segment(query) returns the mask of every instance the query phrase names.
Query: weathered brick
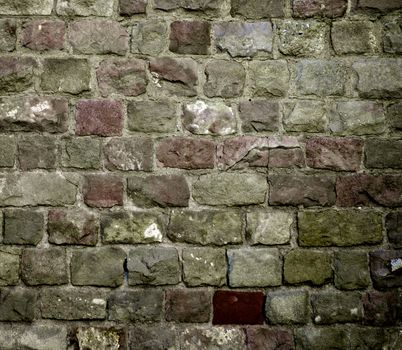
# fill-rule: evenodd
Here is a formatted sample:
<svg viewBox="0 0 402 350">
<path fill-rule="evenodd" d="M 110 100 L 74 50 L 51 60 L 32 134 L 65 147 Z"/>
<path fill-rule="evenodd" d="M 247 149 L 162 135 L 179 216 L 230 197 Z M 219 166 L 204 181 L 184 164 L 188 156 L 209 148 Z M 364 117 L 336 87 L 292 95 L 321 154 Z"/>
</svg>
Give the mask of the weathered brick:
<svg viewBox="0 0 402 350">
<path fill-rule="evenodd" d="M 20 287 L 16 287 L 14 288 L 4 288 L 0 289 L 0 321 L 16 321 L 31 322 L 35 319 L 35 315 L 37 300 L 37 291 L 32 289 L 28 289 Z"/>
<path fill-rule="evenodd" d="M 308 326 L 308 327 L 299 328 L 295 329 L 294 333 L 296 349 L 322 350 L 326 348 L 331 349 L 348 349 L 349 345 L 348 334 L 346 330 L 342 328 L 337 328 L 333 327 L 329 328 L 321 328 Z"/>
<path fill-rule="evenodd" d="M 81 54 L 111 54 L 123 55 L 129 50 L 129 35 L 127 31 L 120 23 L 110 20 L 92 19 L 90 20 L 79 20 L 70 24 L 69 29 L 68 39 L 73 49 L 74 53 Z"/>
<path fill-rule="evenodd" d="M 137 324 L 129 328 L 129 347 L 134 348 L 140 350 L 147 350 L 156 349 L 160 350 L 169 349 L 174 349 L 176 345 L 176 332 L 174 328 L 166 324 L 160 325 L 155 325 L 149 326 Z"/>
<path fill-rule="evenodd" d="M 44 219 L 43 214 L 37 211 L 21 209 L 8 209 L 4 211 L 4 224 L 3 243 L 8 244 L 29 244 L 36 245 L 42 239 L 44 231 Z"/>
<path fill-rule="evenodd" d="M 384 2 L 384 1 L 379 2 L 375 0 L 360 0 L 357 2 L 355 2 L 355 4 L 358 9 L 367 10 L 374 10 L 382 12 L 386 12 L 395 10 L 401 8 L 402 6 L 399 0 L 389 0 Z"/>
<path fill-rule="evenodd" d="M 398 211 L 396 212 L 392 212 L 387 214 L 385 218 L 385 225 L 387 232 L 388 237 L 388 241 L 395 247 L 398 248 L 402 248 L 402 211 Z"/>
<path fill-rule="evenodd" d="M 380 291 L 367 291 L 363 296 L 364 318 L 364 323 L 368 325 L 372 325 L 385 326 L 393 325 L 398 319 L 398 295 L 396 291 L 378 292 Z"/>
<path fill-rule="evenodd" d="M 374 286 L 379 289 L 382 288 L 387 289 L 385 288 L 400 287 L 402 284 L 401 268 L 402 256 L 402 250 L 378 250 L 370 252 L 370 265 L 371 275 L 373 282 Z"/>
<path fill-rule="evenodd" d="M 101 164 L 101 144 L 99 139 L 88 137 L 80 137 L 78 138 L 67 138 L 62 140 L 62 151 L 61 162 L 62 166 L 67 167 L 82 169 L 98 169 Z"/>
<path fill-rule="evenodd" d="M 384 328 L 362 327 L 351 327 L 350 332 L 350 344 L 352 349 L 357 349 L 361 347 L 369 349 L 374 349 L 378 348 L 379 349 L 387 343 L 387 336 L 386 332 Z M 390 342 L 395 341 L 390 339 L 388 341 Z"/>
<path fill-rule="evenodd" d="M 125 330 L 121 328 L 107 327 L 80 327 L 74 329 L 70 331 L 68 340 L 70 345 L 74 346 L 78 346 L 80 348 L 97 349 L 106 347 L 112 350 L 118 349 L 124 346 L 126 337 L 125 334 Z"/>
<path fill-rule="evenodd" d="M 56 144 L 56 140 L 53 136 L 31 135 L 26 135 L 18 141 L 18 157 L 19 167 L 24 171 L 37 168 L 46 169 L 53 169 L 56 167 L 58 154 L 58 147 Z"/>
<path fill-rule="evenodd" d="M 32 87 L 34 82 L 34 70 L 37 64 L 34 58 L 28 57 L 14 57 L 8 56 L 6 57 L 0 57 L 0 92 L 4 93 L 17 92 L 22 92 Z"/>
<path fill-rule="evenodd" d="M 206 103 L 200 100 L 193 103 L 183 105 L 183 112 L 181 118 L 183 127 L 190 132 L 194 134 L 207 135 L 226 135 L 235 133 L 237 128 L 237 123 L 233 109 L 225 104 L 221 103 Z"/>
<path fill-rule="evenodd" d="M 123 106 L 120 101 L 108 100 L 80 100 L 76 106 L 76 134 L 79 135 L 119 136 L 122 134 L 123 124 Z"/>
<path fill-rule="evenodd" d="M 123 205 L 123 182 L 120 176 L 106 174 L 89 175 L 85 177 L 85 182 L 83 187 L 83 191 L 84 201 L 88 206 L 95 207 L 112 207 L 117 205 L 119 206 Z"/>
<path fill-rule="evenodd" d="M 68 58 L 49 58 L 44 60 L 43 65 L 43 72 L 41 76 L 41 89 L 48 92 L 65 92 L 73 94 L 78 94 L 82 92 L 90 90 L 90 68 L 89 63 L 86 59 Z"/>
<path fill-rule="evenodd" d="M 209 322 L 212 305 L 211 300 L 212 295 L 210 291 L 204 290 L 171 289 L 166 291 L 166 302 L 165 306 L 166 310 L 166 321 L 183 322 L 193 322 L 191 323 L 205 322 Z"/>
<path fill-rule="evenodd" d="M 66 252 L 64 248 L 56 248 L 40 249 L 30 248 L 23 251 L 21 259 L 21 277 L 25 284 L 30 285 L 59 285 L 68 283 L 68 277 L 66 257 Z"/>
<path fill-rule="evenodd" d="M 213 25 L 213 34 L 215 38 L 216 47 L 223 52 L 228 52 L 233 57 L 252 57 L 258 54 L 268 53 L 272 53 L 272 48 L 273 34 L 271 22 L 262 22 L 249 22 L 245 23 L 239 22 L 224 22 L 218 23 Z"/>
<path fill-rule="evenodd" d="M 334 204 L 336 199 L 335 192 L 335 180 L 328 176 L 304 175 L 273 175 L 268 177 L 270 185 L 269 204 L 272 205 L 291 205 L 295 206 L 302 205 L 306 207 L 319 205 L 322 206 L 330 206 Z"/>
<path fill-rule="evenodd" d="M 262 324 L 264 319 L 263 312 L 264 295 L 260 292 L 246 292 L 224 291 L 215 291 L 213 298 L 214 315 L 213 322 L 214 325 L 225 324 Z"/>
<path fill-rule="evenodd" d="M 308 283 L 315 285 L 321 285 L 326 283 L 332 278 L 331 257 L 328 252 L 315 251 L 302 249 L 294 249 L 287 253 L 284 258 L 284 281 L 289 284 Z"/>
<path fill-rule="evenodd" d="M 134 23 L 132 33 L 131 52 L 143 54 L 148 55 L 159 55 L 164 49 L 166 45 L 167 41 L 167 24 L 159 19 L 157 20 L 147 20 L 146 22 Z"/>
<path fill-rule="evenodd" d="M 232 287 L 256 287 L 277 286 L 281 284 L 282 278 L 282 263 L 277 249 L 269 248 L 253 249 L 248 249 L 228 250 L 229 278 L 229 285 Z"/>
<path fill-rule="evenodd" d="M 53 7 L 53 0 L 20 0 L 18 1 L 2 1 L 0 4 L 0 14 L 3 15 L 50 15 L 52 11 Z"/>
<path fill-rule="evenodd" d="M 293 6 L 293 15 L 296 17 L 300 17 L 304 18 L 311 17 L 323 17 L 334 18 L 343 16 L 345 14 L 347 7 L 347 0 L 293 0 L 292 4 Z"/>
<path fill-rule="evenodd" d="M 210 43 L 210 23 L 205 21 L 175 21 L 171 23 L 170 30 L 170 41 L 169 50 L 176 53 L 183 54 L 190 54 L 203 55 L 208 54 Z"/>
<path fill-rule="evenodd" d="M 280 328 L 250 327 L 246 329 L 247 345 L 247 350 L 273 350 L 277 349 L 290 350 L 294 349 L 294 344 L 292 332 L 289 330 Z"/>
<path fill-rule="evenodd" d="M 207 12 L 217 10 L 222 3 L 218 0 L 210 0 L 206 1 L 200 0 L 155 0 L 155 8 L 166 11 L 182 8 L 186 10 Z"/>
<path fill-rule="evenodd" d="M 0 136 L 0 167 L 13 167 L 15 163 L 16 156 L 17 150 L 17 145 L 15 137 L 11 135 L 2 135 L 4 136 Z"/>
<path fill-rule="evenodd" d="M 354 289 L 362 289 L 368 287 L 370 283 L 370 277 L 368 267 L 368 262 L 367 253 L 363 251 L 339 251 L 335 252 L 334 261 L 334 270 L 335 276 L 334 280 L 335 286 L 339 289 L 353 290 Z"/>
<path fill-rule="evenodd" d="M 173 210 L 170 219 L 168 235 L 173 242 L 182 242 L 194 244 L 208 245 L 211 244 L 217 245 L 236 244 L 242 242 L 242 224 L 240 214 L 234 211 L 212 211 L 208 210 L 196 211 Z"/>
<path fill-rule="evenodd" d="M 20 257 L 21 253 L 19 249 L 6 248 L 4 246 L 0 248 L 0 286 L 5 286 L 16 285 L 19 283 L 20 261 Z"/>
<path fill-rule="evenodd" d="M 187 349 L 198 350 L 209 349 L 232 350 L 243 350 L 245 345 L 245 335 L 243 330 L 238 328 L 218 327 L 214 327 L 210 328 L 185 328 L 180 335 L 180 349 Z"/>
<path fill-rule="evenodd" d="M 176 138 L 167 138 L 161 141 L 157 147 L 156 156 L 159 166 L 174 168 L 191 169 L 206 169 L 214 167 L 215 157 L 215 143 L 211 141 L 202 139 L 194 139 L 178 137 Z"/>
<path fill-rule="evenodd" d="M 211 248 L 184 248 L 182 253 L 183 269 L 183 279 L 187 286 L 193 286 L 209 285 L 218 286 L 223 286 L 226 282 L 226 274 L 227 270 L 226 265 L 226 255 L 224 250 Z"/>
<path fill-rule="evenodd" d="M 389 168 L 402 169 L 402 140 L 380 139 L 370 139 L 365 141 L 365 163 L 366 167 L 371 168 Z"/>
<path fill-rule="evenodd" d="M 12 19 L 0 19 L 0 52 L 10 52 L 15 50 L 16 44 L 16 21 Z"/>
<path fill-rule="evenodd" d="M 242 131 L 247 133 L 254 132 L 277 131 L 279 126 L 279 120 L 280 114 L 279 103 L 274 101 L 266 100 L 254 100 L 252 101 L 244 101 L 239 104 L 239 116 L 242 122 Z"/>
<path fill-rule="evenodd" d="M 387 118 L 389 119 L 391 126 L 395 129 L 399 131 L 402 130 L 402 103 L 394 103 L 389 106 L 387 110 Z"/>
<path fill-rule="evenodd" d="M 327 128 L 328 120 L 325 105 L 323 102 L 310 100 L 297 100 L 297 101 L 284 102 L 284 110 L 283 123 L 286 131 L 305 132 L 325 132 Z"/>
<path fill-rule="evenodd" d="M 147 0 L 119 0 L 119 11 L 120 15 L 124 15 L 131 16 L 131 15 L 144 13 L 146 12 Z"/>
<path fill-rule="evenodd" d="M 60 50 L 64 48 L 65 27 L 65 23 L 62 21 L 36 20 L 33 20 L 24 24 L 23 29 L 21 43 L 24 46 L 32 50 L 38 51 L 53 50 Z"/>
<path fill-rule="evenodd" d="M 107 0 L 93 0 L 89 2 L 85 0 L 58 0 L 56 8 L 57 14 L 63 16 L 111 16 L 113 13 L 113 3 Z"/>
<path fill-rule="evenodd" d="M 68 209 L 70 210 L 54 209 L 50 210 L 48 214 L 48 223 L 47 227 L 48 235 L 48 239 L 50 243 L 61 245 L 67 244 L 82 245 L 96 245 L 98 240 L 99 222 L 97 215 L 83 208 L 77 209 Z"/>
<path fill-rule="evenodd" d="M 216 205 L 233 206 L 247 205 L 264 203 L 268 186 L 265 176 L 257 174 L 216 173 L 216 174 L 199 175 L 198 179 L 193 182 L 192 194 L 195 201 L 200 204 L 216 206 Z"/>
<path fill-rule="evenodd" d="M 250 71 L 249 84 L 254 96 L 262 97 L 267 96 L 271 97 L 273 96 L 278 97 L 286 95 L 289 87 L 289 72 L 287 62 L 284 60 L 279 60 L 273 61 L 254 61 L 250 62 L 249 67 Z"/>
<path fill-rule="evenodd" d="M 257 19 L 263 18 L 282 17 L 284 16 L 284 7 L 285 5 L 283 0 L 231 0 L 231 12 L 232 16 L 236 15 L 240 15 L 246 18 Z"/>
<path fill-rule="evenodd" d="M 309 296 L 307 291 L 301 290 L 294 290 L 292 291 L 284 292 L 280 291 L 276 292 L 268 292 L 266 301 L 265 310 L 268 321 L 271 324 L 304 324 L 308 322 L 309 314 Z"/>
<path fill-rule="evenodd" d="M 178 253 L 176 249 L 172 247 L 137 247 L 130 250 L 127 264 L 129 273 L 129 285 L 170 285 L 179 283 L 181 274 Z"/>
<path fill-rule="evenodd" d="M 352 209 L 336 210 L 329 209 L 318 211 L 304 211 L 298 213 L 299 243 L 302 246 L 349 246 L 363 244 L 373 244 L 382 242 L 382 217 L 381 213 L 373 211 L 364 211 Z"/>
<path fill-rule="evenodd" d="M 402 53 L 402 20 L 399 18 L 394 18 L 385 22 L 383 27 L 384 29 L 384 38 L 383 36 L 384 44 L 384 51 L 390 53 Z"/>
<path fill-rule="evenodd" d="M 278 148 L 274 149 L 269 149 L 269 155 L 268 168 L 283 168 L 304 167 L 305 165 L 304 152 L 299 148 L 293 148 L 287 149 Z"/>
</svg>

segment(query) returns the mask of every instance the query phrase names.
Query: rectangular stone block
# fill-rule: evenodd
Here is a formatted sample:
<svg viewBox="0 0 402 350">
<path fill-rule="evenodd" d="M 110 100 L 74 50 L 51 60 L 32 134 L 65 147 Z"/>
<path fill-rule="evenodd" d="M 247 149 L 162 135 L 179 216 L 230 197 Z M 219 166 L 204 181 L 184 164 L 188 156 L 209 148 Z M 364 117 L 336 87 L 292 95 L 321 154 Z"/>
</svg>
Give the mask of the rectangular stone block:
<svg viewBox="0 0 402 350">
<path fill-rule="evenodd" d="M 13 167 L 15 163 L 16 156 L 17 150 L 17 144 L 16 140 L 13 135 L 3 135 L 5 136 L 0 136 L 0 167 Z"/>
<path fill-rule="evenodd" d="M 54 169 L 57 164 L 58 155 L 59 151 L 56 138 L 51 136 L 33 135 L 28 135 L 20 138 L 18 142 L 18 162 L 21 170 L 26 171 L 39 168 L 42 169 Z"/>
<path fill-rule="evenodd" d="M 280 291 L 267 293 L 267 297 L 265 306 L 265 310 L 268 321 L 271 324 L 304 324 L 308 322 L 309 318 L 309 295 L 307 291 L 303 290 L 294 290 L 285 292 Z"/>
<path fill-rule="evenodd" d="M 284 16 L 284 10 L 285 2 L 282 0 L 250 0 L 246 1 L 242 0 L 231 0 L 231 12 L 232 16 L 236 15 L 240 15 L 246 18 L 257 19 L 263 18 L 280 17 Z"/>
<path fill-rule="evenodd" d="M 106 0 L 93 0 L 90 2 L 83 0 L 58 0 L 57 3 L 56 10 L 58 15 L 65 16 L 111 16 L 113 13 L 113 2 Z"/>
<path fill-rule="evenodd" d="M 170 289 L 165 292 L 166 301 L 165 308 L 166 320 L 168 321 L 192 323 L 200 323 L 209 321 L 212 307 L 212 293 L 207 290 Z"/>
<path fill-rule="evenodd" d="M 401 266 L 402 262 L 402 250 L 377 250 L 370 252 L 370 267 L 371 275 L 373 282 L 374 286 L 379 289 L 384 289 L 396 287 L 400 287 L 402 284 Z"/>
<path fill-rule="evenodd" d="M 62 140 L 62 149 L 61 162 L 62 166 L 66 167 L 82 169 L 98 169 L 101 164 L 101 144 L 100 140 L 88 137 L 78 137 L 76 138 L 67 138 Z"/>
<path fill-rule="evenodd" d="M 370 275 L 368 265 L 368 260 L 367 253 L 363 251 L 337 251 L 334 256 L 334 283 L 337 288 L 345 290 L 362 289 L 368 287 L 370 283 Z"/>
<path fill-rule="evenodd" d="M 6 209 L 4 212 L 4 223 L 3 244 L 13 244 L 36 245 L 41 241 L 44 233 L 44 217 L 42 212 L 27 209 Z"/>
<path fill-rule="evenodd" d="M 50 15 L 52 11 L 54 0 L 22 0 L 14 1 L 2 0 L 0 3 L 0 14 L 3 15 Z"/>
<path fill-rule="evenodd" d="M 15 20 L 11 19 L 0 19 L 0 52 L 10 52 L 15 50 L 16 44 L 16 34 L 17 24 Z"/>
<path fill-rule="evenodd" d="M 34 69 L 37 67 L 37 63 L 35 59 L 31 57 L 17 57 L 5 56 L 0 58 L 0 94 L 11 93 L 16 93 L 23 92 L 29 89 L 33 86 L 35 77 L 34 73 Z"/>
<path fill-rule="evenodd" d="M 34 319 L 36 314 L 37 300 L 37 291 L 33 289 L 29 289 L 21 287 L 17 287 L 13 288 L 9 287 L 0 289 L 0 321 L 13 321 L 32 322 Z"/>
<path fill-rule="evenodd" d="M 6 286 L 17 285 L 19 281 L 20 263 L 20 259 L 21 251 L 18 249 L 10 248 L 2 246 L 0 249 L 0 286 Z"/>
<path fill-rule="evenodd" d="M 402 140 L 396 139 L 370 139 L 365 142 L 365 163 L 366 167 L 371 168 L 378 168 L 382 169 L 387 168 L 402 169 Z"/>
</svg>

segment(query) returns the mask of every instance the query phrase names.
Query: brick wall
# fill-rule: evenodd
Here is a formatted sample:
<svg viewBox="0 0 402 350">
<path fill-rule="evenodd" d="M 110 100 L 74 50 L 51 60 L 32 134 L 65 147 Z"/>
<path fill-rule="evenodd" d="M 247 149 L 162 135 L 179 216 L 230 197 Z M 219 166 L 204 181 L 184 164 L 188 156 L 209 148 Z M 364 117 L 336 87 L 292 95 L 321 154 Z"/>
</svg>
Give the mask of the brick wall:
<svg viewBox="0 0 402 350">
<path fill-rule="evenodd" d="M 0 349 L 96 349 L 176 350 L 401 349 L 402 249 L 402 8 L 401 0 L 125 0 L 0 0 L 0 327 Z"/>
</svg>

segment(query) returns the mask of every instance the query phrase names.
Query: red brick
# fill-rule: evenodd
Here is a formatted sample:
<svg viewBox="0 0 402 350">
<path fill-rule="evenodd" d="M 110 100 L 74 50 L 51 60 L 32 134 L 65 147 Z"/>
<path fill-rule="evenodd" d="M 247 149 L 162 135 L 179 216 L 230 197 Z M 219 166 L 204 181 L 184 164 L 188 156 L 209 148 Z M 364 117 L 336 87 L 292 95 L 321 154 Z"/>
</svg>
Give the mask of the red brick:
<svg viewBox="0 0 402 350">
<path fill-rule="evenodd" d="M 175 21 L 171 24 L 170 41 L 170 45 L 169 47 L 170 51 L 182 54 L 195 54 L 200 55 L 207 54 L 210 44 L 210 25 L 208 22 L 200 21 Z"/>
<path fill-rule="evenodd" d="M 291 148 L 287 149 L 283 148 L 278 148 L 274 149 L 269 149 L 269 159 L 268 168 L 272 168 L 276 167 L 279 168 L 304 167 L 305 165 L 304 152 L 299 148 Z"/>
<path fill-rule="evenodd" d="M 120 0 L 119 3 L 119 13 L 122 15 L 132 15 L 136 14 L 145 13 L 146 11 L 147 0 Z"/>
<path fill-rule="evenodd" d="M 246 328 L 247 340 L 247 350 L 294 350 L 294 345 L 293 336 L 290 330 L 277 328 L 252 327 L 254 328 Z"/>
<path fill-rule="evenodd" d="M 27 47 L 33 50 L 41 51 L 48 50 L 60 50 L 64 48 L 65 28 L 65 23 L 61 21 L 39 20 L 34 20 L 24 24 L 22 36 L 22 45 Z"/>
<path fill-rule="evenodd" d="M 245 292 L 223 291 L 216 291 L 213 297 L 213 325 L 234 324 L 262 324 L 264 321 L 264 294 L 261 292 Z"/>
<path fill-rule="evenodd" d="M 301 17 L 303 18 L 316 16 L 333 18 L 342 16 L 345 14 L 347 7 L 347 0 L 293 0 L 293 13 L 295 17 Z"/>
<path fill-rule="evenodd" d="M 394 325 L 398 318 L 398 296 L 396 291 L 381 292 L 377 291 L 369 291 L 363 296 L 364 318 L 363 323 L 370 325 L 377 325 L 381 326 L 388 325 Z"/>
<path fill-rule="evenodd" d="M 116 205 L 123 206 L 123 182 L 121 178 L 117 176 L 106 174 L 98 174 L 96 175 L 90 175 L 86 176 L 85 181 L 83 188 L 84 201 L 88 206 L 93 207 L 112 207 Z"/>
<path fill-rule="evenodd" d="M 76 110 L 76 135 L 88 135 L 111 136 L 119 136 L 122 134 L 123 124 L 123 107 L 122 102 L 110 100 L 82 100 L 77 103 Z"/>
</svg>

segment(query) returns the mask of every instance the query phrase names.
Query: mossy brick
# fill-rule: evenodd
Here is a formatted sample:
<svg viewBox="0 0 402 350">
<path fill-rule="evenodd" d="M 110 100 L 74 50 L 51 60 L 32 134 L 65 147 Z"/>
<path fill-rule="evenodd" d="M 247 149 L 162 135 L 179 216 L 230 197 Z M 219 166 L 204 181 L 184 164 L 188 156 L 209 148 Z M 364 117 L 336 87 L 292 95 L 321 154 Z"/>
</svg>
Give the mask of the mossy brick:
<svg viewBox="0 0 402 350">
<path fill-rule="evenodd" d="M 306 100 L 293 100 L 283 103 L 284 108 L 283 121 L 284 127 L 286 131 L 297 132 L 309 132 L 313 133 L 320 132 L 324 132 L 327 130 L 328 118 L 325 105 L 322 101 Z"/>
<path fill-rule="evenodd" d="M 27 135 L 19 139 L 18 144 L 18 163 L 21 170 L 26 171 L 39 168 L 42 169 L 54 169 L 57 164 L 59 150 L 56 138 L 52 136 L 34 135 Z"/>
<path fill-rule="evenodd" d="M 385 13 L 393 11 L 397 9 L 400 9 L 402 5 L 401 5 L 400 1 L 396 0 L 389 0 L 385 2 L 379 2 L 375 0 L 361 0 L 353 3 L 353 10 L 357 10 L 368 11 L 368 13 Z"/>
<path fill-rule="evenodd" d="M 0 52 L 10 52 L 15 50 L 16 44 L 16 28 L 17 30 L 16 21 L 13 19 L 0 19 Z"/>
<path fill-rule="evenodd" d="M 344 15 L 347 9 L 348 0 L 293 0 L 292 2 L 293 16 L 296 17 L 306 18 L 313 17 L 335 18 L 340 17 Z"/>
<path fill-rule="evenodd" d="M 155 0 L 154 8 L 157 9 L 166 11 L 175 10 L 181 8 L 190 11 L 197 11 L 209 13 L 210 12 L 214 12 L 220 8 L 221 2 L 218 0 L 210 0 L 206 1 L 200 0 Z"/>
<path fill-rule="evenodd" d="M 121 177 L 117 175 L 105 173 L 87 175 L 84 180 L 83 191 L 84 201 L 88 206 L 92 207 L 109 208 L 115 206 L 119 206 L 123 205 L 123 181 Z"/>
<path fill-rule="evenodd" d="M 232 16 L 239 15 L 244 17 L 248 19 L 256 19 L 278 17 L 284 17 L 285 3 L 283 0 L 231 0 L 231 12 Z"/>
<path fill-rule="evenodd" d="M 130 347 L 140 350 L 161 349 L 159 350 L 168 349 L 175 349 L 176 343 L 176 331 L 174 327 L 169 325 L 163 324 L 146 325 L 138 323 L 130 326 L 128 334 L 129 334 L 129 338 L 128 342 Z"/>
<path fill-rule="evenodd" d="M 402 20 L 397 17 L 395 18 L 391 18 L 385 21 L 383 25 L 384 35 L 383 39 L 384 41 L 384 52 L 398 54 L 402 53 Z"/>
<path fill-rule="evenodd" d="M 277 101 L 265 100 L 253 100 L 251 101 L 243 101 L 239 103 L 239 116 L 241 120 L 241 127 L 243 132 L 248 133 L 271 131 L 277 131 L 279 127 L 279 119 L 281 114 L 280 109 L 279 103 Z"/>
<path fill-rule="evenodd" d="M 29 89 L 33 86 L 35 74 L 34 71 L 37 66 L 37 63 L 35 59 L 30 57 L 19 57 L 5 56 L 0 58 L 0 91 L 2 94 L 7 93 L 16 93 L 25 91 Z"/>
<path fill-rule="evenodd" d="M 170 26 L 170 38 L 169 51 L 180 54 L 206 55 L 209 51 L 210 41 L 210 23 L 206 21 L 201 21 L 197 20 L 193 21 L 186 21 L 181 20 L 177 21 L 173 21 Z"/>
<path fill-rule="evenodd" d="M 64 167 L 82 169 L 98 169 L 101 164 L 101 143 L 99 139 L 88 137 L 71 137 L 69 138 L 62 139 L 61 150 L 61 165 Z"/>
<path fill-rule="evenodd" d="M 284 257 L 284 281 L 289 284 L 310 283 L 314 285 L 322 285 L 328 282 L 332 279 L 332 266 L 331 268 L 332 258 L 329 252 L 321 251 L 317 251 L 302 249 L 295 249 L 288 252 Z"/>
<path fill-rule="evenodd" d="M 402 140 L 396 139 L 370 139 L 365 142 L 365 163 L 366 167 L 371 168 L 377 168 L 382 169 L 387 168 L 402 169 Z"/>
<path fill-rule="evenodd" d="M 180 348 L 185 349 L 199 350 L 206 349 L 235 350 L 243 350 L 246 342 L 244 331 L 240 328 L 228 327 L 213 327 L 209 329 L 205 328 L 185 327 L 180 333 Z"/>
<path fill-rule="evenodd" d="M 396 212 L 391 212 L 386 215 L 385 218 L 385 227 L 387 232 L 388 240 L 392 245 L 393 247 L 398 248 L 402 248 L 402 211 L 394 211 Z"/>
<path fill-rule="evenodd" d="M 4 212 L 4 224 L 3 243 L 8 244 L 20 244 L 37 245 L 41 240 L 44 233 L 44 217 L 42 212 L 29 209 L 6 209 Z"/>
<path fill-rule="evenodd" d="M 303 290 L 293 290 L 291 291 L 284 291 L 268 292 L 266 301 L 265 310 L 267 319 L 270 324 L 304 324 L 308 322 L 309 318 L 309 295 L 307 291 Z"/>
<path fill-rule="evenodd" d="M 297 349 L 321 350 L 324 349 L 345 349 L 349 348 L 349 344 L 348 333 L 346 329 L 342 328 L 329 327 L 325 328 L 320 328 L 309 326 L 306 327 L 298 328 L 294 330 L 295 345 Z"/>
<path fill-rule="evenodd" d="M 370 282 L 370 275 L 368 265 L 368 257 L 366 252 L 362 251 L 339 251 L 334 253 L 334 283 L 337 288 L 343 290 L 363 289 L 369 286 Z"/>
<path fill-rule="evenodd" d="M 38 296 L 37 290 L 20 287 L 10 287 L 6 288 L 0 288 L 0 321 L 13 321 L 32 322 L 35 318 Z"/>
<path fill-rule="evenodd" d="M 64 21 L 55 20 L 57 21 L 49 20 L 32 20 L 24 23 L 22 33 L 21 43 L 23 46 L 35 51 L 58 50 L 63 50 L 65 43 L 65 37 L 66 27 Z"/>
<path fill-rule="evenodd" d="M 113 15 L 113 3 L 107 0 L 93 0 L 89 2 L 85 0 L 58 0 L 56 7 L 56 11 L 58 15 L 63 16 L 103 16 L 107 17 Z"/>
<path fill-rule="evenodd" d="M 97 327 L 87 327 L 83 326 L 83 327 L 74 328 L 70 331 L 68 339 L 70 343 L 74 344 L 78 344 L 79 348 L 87 348 L 92 349 L 107 348 L 111 350 L 116 350 L 120 348 L 125 342 L 126 337 L 124 328 L 103 326 Z"/>
<path fill-rule="evenodd" d="M 67 284 L 69 280 L 67 266 L 67 258 L 65 248 L 48 248 L 44 249 L 28 248 L 23 251 L 21 259 L 21 277 L 25 284 L 33 286 L 40 285 L 58 285 Z"/>
<path fill-rule="evenodd" d="M 164 50 L 168 42 L 167 37 L 167 24 L 159 19 L 157 20 L 148 20 L 144 22 L 134 23 L 132 33 L 131 48 L 131 52 L 133 53 L 149 55 L 156 55 L 161 54 Z"/>
<path fill-rule="evenodd" d="M 17 151 L 17 143 L 15 137 L 12 135 L 3 135 L 1 136 L 0 137 L 0 167 L 14 167 Z"/>
<path fill-rule="evenodd" d="M 388 106 L 387 112 L 386 114 L 387 118 L 390 122 L 391 126 L 396 130 L 398 131 L 402 130 L 402 103 L 398 102 L 397 102 Z"/>
<path fill-rule="evenodd" d="M 123 265 L 126 258 L 126 254 L 120 247 L 101 247 L 99 248 L 87 248 L 73 251 L 71 259 L 71 283 L 74 285 L 79 286 L 86 285 L 115 287 L 119 286 L 123 283 L 124 275 L 124 269 Z"/>
<path fill-rule="evenodd" d="M 20 261 L 20 257 L 21 253 L 20 249 L 10 248 L 3 246 L 0 249 L 0 286 L 6 286 L 17 285 L 19 281 Z"/>
<path fill-rule="evenodd" d="M 289 88 L 289 83 L 290 75 L 287 63 L 285 60 L 268 60 L 266 61 L 252 61 L 249 65 L 249 81 L 248 83 L 254 97 L 278 97 L 285 96 Z"/>
<path fill-rule="evenodd" d="M 0 14 L 3 15 L 50 15 L 52 11 L 54 3 L 52 0 L 24 0 L 14 1 L 2 0 L 0 3 Z"/>
<path fill-rule="evenodd" d="M 148 1 L 146 0 L 119 0 L 119 11 L 120 15 L 127 16 L 144 13 L 146 12 L 146 8 Z"/>
<path fill-rule="evenodd" d="M 377 348 L 380 349 L 384 344 L 388 344 L 399 340 L 393 340 L 389 333 L 389 338 L 387 341 L 388 334 L 385 329 L 385 327 L 381 328 L 367 327 L 354 327 L 350 329 L 350 343 L 352 349 L 357 349 L 360 347 L 365 347 L 369 349 L 373 349 Z M 395 342 L 394 345 L 399 346 Z"/>
<path fill-rule="evenodd" d="M 298 213 L 299 244 L 302 246 L 351 246 L 355 245 L 380 243 L 382 240 L 382 214 L 376 211 L 365 211 L 349 209 L 339 210 L 327 209 L 329 210 L 311 211 L 303 211 Z"/>
</svg>

